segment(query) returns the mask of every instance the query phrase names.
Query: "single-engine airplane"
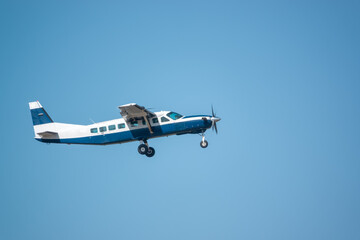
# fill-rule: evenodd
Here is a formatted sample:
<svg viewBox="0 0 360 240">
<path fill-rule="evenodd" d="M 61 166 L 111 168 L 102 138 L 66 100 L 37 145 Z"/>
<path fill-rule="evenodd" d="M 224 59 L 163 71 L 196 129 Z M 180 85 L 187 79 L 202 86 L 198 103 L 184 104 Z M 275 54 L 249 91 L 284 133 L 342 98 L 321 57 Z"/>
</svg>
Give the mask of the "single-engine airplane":
<svg viewBox="0 0 360 240">
<path fill-rule="evenodd" d="M 54 122 L 42 106 L 39 101 L 29 103 L 35 134 L 35 139 L 42 142 L 47 143 L 81 144 L 94 145 L 104 145 L 130 142 L 133 141 L 140 141 L 138 148 L 139 153 L 148 157 L 153 157 L 156 150 L 148 145 L 148 139 L 173 135 L 194 134 L 199 134 L 203 137 L 199 145 L 203 148 L 207 147 L 208 143 L 205 139 L 205 131 L 210 128 L 218 132 L 216 124 L 221 119 L 216 116 L 212 107 L 212 116 L 208 115 L 201 115 L 183 116 L 175 112 L 169 111 L 152 112 L 145 108 L 135 103 L 126 104 L 118 107 L 123 118 L 86 125 L 80 125 L 60 123 Z"/>
</svg>

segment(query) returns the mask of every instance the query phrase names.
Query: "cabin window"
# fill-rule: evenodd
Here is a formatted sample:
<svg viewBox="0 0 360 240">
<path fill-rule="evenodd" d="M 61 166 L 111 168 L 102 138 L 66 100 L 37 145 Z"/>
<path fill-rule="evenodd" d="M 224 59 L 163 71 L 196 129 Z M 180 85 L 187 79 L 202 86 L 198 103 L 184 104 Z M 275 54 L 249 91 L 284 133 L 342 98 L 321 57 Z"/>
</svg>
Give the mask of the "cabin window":
<svg viewBox="0 0 360 240">
<path fill-rule="evenodd" d="M 115 125 L 109 125 L 108 127 L 109 131 L 114 130 L 116 129 Z"/>
<path fill-rule="evenodd" d="M 154 124 L 157 123 L 158 123 L 158 118 L 153 118 L 152 121 Z"/>
<path fill-rule="evenodd" d="M 123 123 L 119 124 L 118 125 L 118 129 L 120 129 L 125 128 L 125 124 Z"/>
<path fill-rule="evenodd" d="M 93 128 L 89 131 L 91 131 L 91 133 L 97 133 L 98 131 L 98 129 L 97 128 Z"/>
<path fill-rule="evenodd" d="M 104 127 L 101 127 L 99 128 L 100 132 L 104 132 L 108 130 L 107 129 L 105 125 Z"/>
<path fill-rule="evenodd" d="M 177 113 L 173 112 L 170 112 L 166 115 L 169 117 L 174 120 L 176 120 L 182 118 L 183 116 Z"/>
<path fill-rule="evenodd" d="M 166 122 L 171 121 L 165 117 L 161 117 L 161 122 Z"/>
<path fill-rule="evenodd" d="M 137 127 L 138 125 L 138 121 L 134 121 L 129 124 L 133 127 Z"/>
<path fill-rule="evenodd" d="M 146 123 L 144 119 L 142 121 L 142 125 L 146 125 Z"/>
</svg>

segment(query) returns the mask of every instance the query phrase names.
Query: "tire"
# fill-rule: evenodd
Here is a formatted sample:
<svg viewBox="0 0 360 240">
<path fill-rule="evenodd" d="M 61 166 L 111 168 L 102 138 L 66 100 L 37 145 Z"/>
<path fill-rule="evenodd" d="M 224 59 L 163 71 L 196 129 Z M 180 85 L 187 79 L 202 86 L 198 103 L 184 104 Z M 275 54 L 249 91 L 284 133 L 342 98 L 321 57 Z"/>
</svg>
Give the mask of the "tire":
<svg viewBox="0 0 360 240">
<path fill-rule="evenodd" d="M 208 146 L 208 142 L 205 140 L 200 142 L 200 146 L 203 148 L 206 148 Z"/>
<path fill-rule="evenodd" d="M 147 152 L 146 155 L 148 157 L 153 157 L 155 154 L 155 149 L 151 147 L 149 147 Z"/>
<path fill-rule="evenodd" d="M 148 152 L 148 148 L 147 145 L 143 144 L 140 144 L 138 147 L 138 152 L 143 155 L 147 153 Z"/>
</svg>

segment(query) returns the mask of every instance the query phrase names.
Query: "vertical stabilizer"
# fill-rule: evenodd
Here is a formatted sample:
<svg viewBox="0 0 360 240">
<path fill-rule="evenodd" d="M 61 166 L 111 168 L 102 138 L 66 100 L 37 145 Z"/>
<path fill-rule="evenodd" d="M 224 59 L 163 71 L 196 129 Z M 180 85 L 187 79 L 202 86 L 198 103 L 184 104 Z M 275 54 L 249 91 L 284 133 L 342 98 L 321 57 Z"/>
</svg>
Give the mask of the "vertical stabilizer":
<svg viewBox="0 0 360 240">
<path fill-rule="evenodd" d="M 37 102 L 30 102 L 29 105 L 31 113 L 33 124 L 34 126 L 44 124 L 53 123 L 53 121 L 46 111 L 45 110 L 40 103 L 41 102 L 35 101 Z"/>
</svg>

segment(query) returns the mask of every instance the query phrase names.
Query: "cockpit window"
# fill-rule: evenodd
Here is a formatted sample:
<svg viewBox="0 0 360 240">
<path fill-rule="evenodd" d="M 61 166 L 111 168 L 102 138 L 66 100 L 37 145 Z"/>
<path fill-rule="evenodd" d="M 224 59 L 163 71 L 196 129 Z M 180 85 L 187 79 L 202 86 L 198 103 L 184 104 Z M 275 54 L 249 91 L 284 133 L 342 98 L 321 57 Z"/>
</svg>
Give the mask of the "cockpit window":
<svg viewBox="0 0 360 240">
<path fill-rule="evenodd" d="M 173 112 L 170 112 L 166 115 L 169 117 L 174 120 L 176 120 L 182 118 L 183 116 L 177 113 Z"/>
</svg>

